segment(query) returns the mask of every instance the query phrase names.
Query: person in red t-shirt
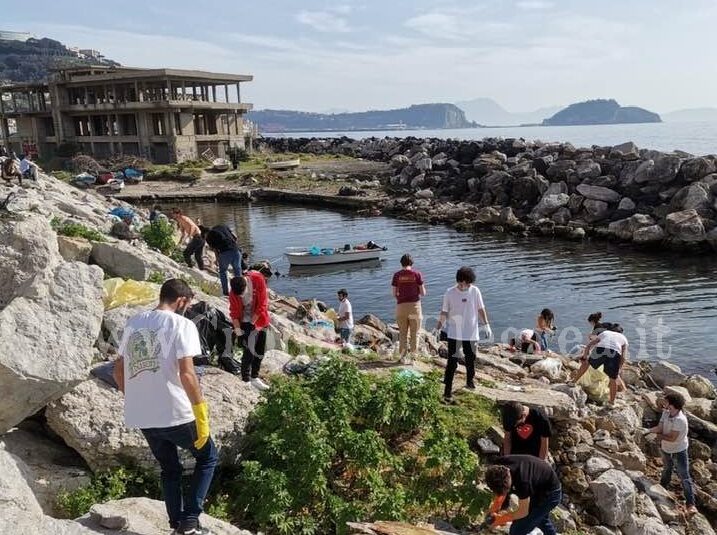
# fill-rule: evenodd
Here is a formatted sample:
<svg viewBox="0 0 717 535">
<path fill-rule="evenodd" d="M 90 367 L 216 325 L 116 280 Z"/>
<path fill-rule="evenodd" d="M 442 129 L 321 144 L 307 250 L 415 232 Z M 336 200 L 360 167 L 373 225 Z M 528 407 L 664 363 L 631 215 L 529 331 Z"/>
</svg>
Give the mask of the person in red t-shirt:
<svg viewBox="0 0 717 535">
<path fill-rule="evenodd" d="M 236 333 L 240 338 L 243 349 L 243 354 L 241 362 L 241 372 L 242 380 L 250 383 L 259 390 L 270 388 L 259 377 L 260 366 L 265 353 L 267 333 L 266 329 L 270 323 L 267 283 L 272 274 L 270 268 L 263 268 L 258 271 L 251 270 L 247 271 L 241 276 L 230 279 L 229 307 L 231 319 Z"/>
<path fill-rule="evenodd" d="M 409 338 L 410 340 L 410 354 L 415 355 L 417 351 L 417 337 L 422 321 L 422 312 L 420 298 L 427 294 L 421 273 L 413 269 L 413 260 L 410 254 L 404 254 L 400 260 L 402 269 L 393 275 L 392 284 L 393 294 L 397 301 L 396 316 L 399 332 L 399 350 L 402 363 L 410 363 L 409 352 Z"/>
</svg>

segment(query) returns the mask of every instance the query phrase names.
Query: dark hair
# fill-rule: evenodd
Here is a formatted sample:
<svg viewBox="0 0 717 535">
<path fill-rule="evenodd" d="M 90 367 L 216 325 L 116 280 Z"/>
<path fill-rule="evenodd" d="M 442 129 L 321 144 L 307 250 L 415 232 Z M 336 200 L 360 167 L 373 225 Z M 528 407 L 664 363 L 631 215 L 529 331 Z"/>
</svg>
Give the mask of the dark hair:
<svg viewBox="0 0 717 535">
<path fill-rule="evenodd" d="M 497 495 L 505 495 L 510 491 L 512 482 L 510 470 L 507 466 L 501 465 L 490 465 L 485 472 L 485 480 L 487 485 L 492 492 Z"/>
<path fill-rule="evenodd" d="M 518 422 L 522 416 L 524 409 L 523 405 L 518 402 L 514 401 L 506 404 L 501 407 L 501 420 L 503 428 L 506 432 L 510 432 L 516 428 Z"/>
<path fill-rule="evenodd" d="M 230 279 L 230 284 L 231 292 L 237 295 L 241 295 L 245 290 L 247 286 L 247 282 L 244 276 L 237 276 Z"/>
<path fill-rule="evenodd" d="M 602 318 L 602 313 L 600 312 L 597 312 L 590 314 L 587 319 L 588 322 L 596 324 L 600 323 L 600 322 Z"/>
<path fill-rule="evenodd" d="M 169 304 L 173 303 L 180 298 L 185 297 L 190 299 L 194 297 L 194 292 L 184 280 L 173 278 L 164 282 L 160 290 L 159 301 L 164 304 Z"/>
<path fill-rule="evenodd" d="M 178 214 L 182 214 L 182 212 L 180 208 L 176 207 L 172 209 L 172 213 Z"/>
<path fill-rule="evenodd" d="M 343 288 L 341 290 L 340 288 L 337 292 L 338 295 L 342 295 L 346 297 L 349 295 L 347 290 Z"/>
<path fill-rule="evenodd" d="M 554 314 L 550 309 L 546 308 L 541 311 L 540 315 L 546 320 L 550 322 L 554 321 Z"/>
<path fill-rule="evenodd" d="M 258 272 L 262 274 L 264 277 L 268 278 L 272 277 L 273 273 L 271 267 L 266 265 L 261 265 L 263 266 L 259 267 Z"/>
<path fill-rule="evenodd" d="M 664 397 L 668 404 L 672 405 L 674 407 L 679 410 L 682 410 L 685 404 L 685 401 L 682 395 L 676 392 L 668 392 Z"/>
<path fill-rule="evenodd" d="M 208 233 L 210 230 L 210 228 L 200 224 L 198 227 L 200 229 L 200 233 L 202 237 L 205 237 Z"/>
<path fill-rule="evenodd" d="M 412 266 L 413 264 L 413 260 L 410 254 L 405 254 L 401 257 L 400 262 L 401 266 L 405 268 L 405 267 Z"/>
<path fill-rule="evenodd" d="M 161 206 L 159 205 L 154 205 L 152 210 L 161 211 Z"/>
<path fill-rule="evenodd" d="M 473 269 L 466 266 L 464 266 L 457 270 L 456 277 L 456 282 L 460 283 L 462 282 L 472 284 L 476 279 L 475 273 Z"/>
</svg>

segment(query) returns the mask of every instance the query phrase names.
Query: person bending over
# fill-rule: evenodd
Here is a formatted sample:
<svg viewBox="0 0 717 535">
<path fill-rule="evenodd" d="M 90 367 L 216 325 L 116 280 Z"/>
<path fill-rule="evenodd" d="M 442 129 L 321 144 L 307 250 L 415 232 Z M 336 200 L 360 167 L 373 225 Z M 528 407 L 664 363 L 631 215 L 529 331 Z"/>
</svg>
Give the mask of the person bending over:
<svg viewBox="0 0 717 535">
<path fill-rule="evenodd" d="M 581 364 L 573 380 L 578 381 L 591 365 L 595 369 L 602 367 L 609 379 L 609 398 L 610 404 L 614 404 L 620 380 L 619 375 L 627 356 L 628 344 L 627 338 L 621 333 L 603 329 L 599 334 L 591 337 L 580 358 Z"/>
<path fill-rule="evenodd" d="M 549 440 L 552 434 L 550 421 L 542 410 L 527 407 L 517 402 L 509 402 L 501 407 L 501 419 L 503 428 L 505 432 L 503 444 L 503 455 L 520 454 L 530 455 L 545 460 L 549 449 Z"/>
</svg>

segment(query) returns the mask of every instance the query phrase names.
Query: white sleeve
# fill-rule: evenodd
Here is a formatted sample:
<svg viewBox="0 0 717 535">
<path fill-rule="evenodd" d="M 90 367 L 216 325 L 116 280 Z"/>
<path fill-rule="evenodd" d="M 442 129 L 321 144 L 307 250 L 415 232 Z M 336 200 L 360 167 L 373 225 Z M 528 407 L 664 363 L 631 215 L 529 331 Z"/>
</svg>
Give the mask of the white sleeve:
<svg viewBox="0 0 717 535">
<path fill-rule="evenodd" d="M 350 302 L 346 302 L 346 314 L 348 314 L 351 319 L 353 318 L 352 305 Z"/>
<path fill-rule="evenodd" d="M 187 319 L 178 330 L 174 345 L 174 358 L 179 359 L 201 355 L 202 353 L 201 345 L 198 331 L 194 323 Z"/>
<path fill-rule="evenodd" d="M 125 324 L 120 342 L 118 348 L 118 352 L 119 356 L 127 358 L 129 355 L 127 354 L 130 335 L 132 334 L 133 330 Z"/>
<path fill-rule="evenodd" d="M 485 308 L 481 292 L 476 286 L 477 307 L 477 311 Z"/>
<path fill-rule="evenodd" d="M 443 301 L 441 311 L 443 313 L 448 314 L 450 309 L 449 302 L 449 291 L 448 291 L 444 294 Z"/>
</svg>

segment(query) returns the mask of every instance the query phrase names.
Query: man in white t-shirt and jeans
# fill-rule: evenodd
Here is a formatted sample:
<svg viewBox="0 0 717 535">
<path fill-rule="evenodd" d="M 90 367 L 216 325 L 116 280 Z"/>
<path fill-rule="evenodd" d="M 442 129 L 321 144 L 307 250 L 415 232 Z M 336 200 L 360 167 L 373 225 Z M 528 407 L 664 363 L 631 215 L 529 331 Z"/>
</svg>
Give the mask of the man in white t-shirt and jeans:
<svg viewBox="0 0 717 535">
<path fill-rule="evenodd" d="M 476 277 L 472 268 L 464 266 L 459 269 L 456 274 L 456 285 L 448 289 L 445 294 L 436 330 L 441 331 L 445 328 L 448 340 L 448 360 L 444 377 L 444 401 L 449 404 L 453 404 L 452 389 L 453 380 L 458 364 L 458 344 L 462 346 L 466 369 L 466 389 L 475 389 L 474 379 L 475 373 L 475 347 L 479 339 L 479 331 L 482 326 L 488 339 L 492 338 L 492 333 L 480 290 L 474 284 Z"/>
<path fill-rule="evenodd" d="M 664 396 L 664 410 L 658 425 L 650 430 L 661 440 L 661 449 L 663 464 L 663 470 L 660 482 L 664 488 L 668 490 L 671 481 L 673 469 L 677 472 L 682 484 L 686 503 L 686 513 L 691 515 L 697 513 L 696 509 L 693 483 L 689 472 L 688 437 L 688 421 L 682 409 L 685 403 L 684 398 L 676 392 L 670 392 Z"/>
<path fill-rule="evenodd" d="M 115 362 L 114 377 L 120 390 L 125 394 L 125 422 L 128 427 L 140 429 L 160 465 L 163 494 L 171 528 L 176 535 L 197 535 L 210 533 L 198 523 L 217 462 L 217 450 L 210 436 L 208 409 L 203 397 L 192 359 L 201 353 L 200 338 L 195 324 L 183 316 L 193 297 L 193 292 L 185 282 L 179 279 L 169 279 L 161 286 L 158 308 L 136 314 L 127 321 L 119 347 L 119 358 Z M 178 448 L 190 451 L 196 461 L 191 483 L 183 501 L 182 484 L 183 467 L 179 459 Z"/>
<path fill-rule="evenodd" d="M 338 315 L 338 321 L 339 333 L 342 343 L 345 347 L 349 345 L 351 341 L 351 336 L 354 326 L 352 306 L 348 298 L 348 293 L 346 289 L 339 289 L 337 295 L 339 300 Z"/>
</svg>

